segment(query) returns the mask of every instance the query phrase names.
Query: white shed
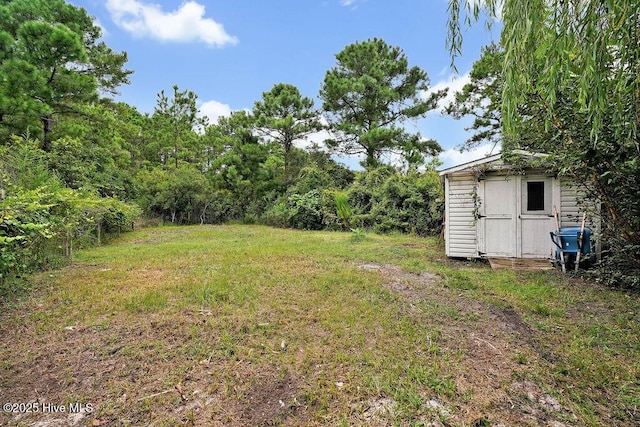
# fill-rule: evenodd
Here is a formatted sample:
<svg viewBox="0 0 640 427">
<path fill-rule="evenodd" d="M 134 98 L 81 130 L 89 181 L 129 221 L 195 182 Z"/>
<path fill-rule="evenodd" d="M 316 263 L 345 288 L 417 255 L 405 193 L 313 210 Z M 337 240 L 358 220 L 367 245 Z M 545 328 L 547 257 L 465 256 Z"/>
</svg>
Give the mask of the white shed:
<svg viewBox="0 0 640 427">
<path fill-rule="evenodd" d="M 444 233 L 447 256 L 469 258 L 494 257 L 552 259 L 555 255 L 555 248 L 549 233 L 556 231 L 556 223 L 553 213 L 553 205 L 557 208 L 561 227 L 580 226 L 583 212 L 579 192 L 566 181 L 532 167 L 517 167 L 505 163 L 499 154 L 446 169 L 439 172 L 444 181 L 445 191 L 445 212 Z M 600 222 L 592 221 L 586 224 L 597 234 Z M 522 157 L 533 159 L 543 155 L 520 152 Z"/>
</svg>

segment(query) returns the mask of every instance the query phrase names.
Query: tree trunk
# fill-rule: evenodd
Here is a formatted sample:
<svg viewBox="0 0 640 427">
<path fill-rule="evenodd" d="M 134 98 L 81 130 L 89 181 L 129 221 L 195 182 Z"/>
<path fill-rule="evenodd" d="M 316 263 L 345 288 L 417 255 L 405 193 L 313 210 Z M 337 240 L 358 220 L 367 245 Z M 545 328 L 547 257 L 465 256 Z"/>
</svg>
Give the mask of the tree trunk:
<svg viewBox="0 0 640 427">
<path fill-rule="evenodd" d="M 71 232 L 68 228 L 66 231 L 65 240 L 63 248 L 63 253 L 66 258 L 69 259 L 72 257 L 72 250 L 73 252 L 72 245 L 72 234 Z"/>
<path fill-rule="evenodd" d="M 47 114 L 40 117 L 43 125 L 43 137 L 41 145 L 42 150 L 46 152 L 51 152 L 52 148 L 50 137 L 51 138 L 50 134 L 52 127 L 52 114 Z"/>
<path fill-rule="evenodd" d="M 210 202 L 206 202 L 201 212 L 200 217 L 200 224 L 202 225 L 205 223 L 207 211 L 209 206 Z"/>
</svg>

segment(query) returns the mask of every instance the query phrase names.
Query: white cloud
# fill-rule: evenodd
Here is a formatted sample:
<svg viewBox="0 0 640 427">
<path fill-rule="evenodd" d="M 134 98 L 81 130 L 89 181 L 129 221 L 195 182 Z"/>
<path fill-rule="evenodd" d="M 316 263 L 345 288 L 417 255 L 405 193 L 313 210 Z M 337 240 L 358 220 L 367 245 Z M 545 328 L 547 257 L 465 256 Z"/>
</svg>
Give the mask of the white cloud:
<svg viewBox="0 0 640 427">
<path fill-rule="evenodd" d="M 353 11 L 357 10 L 361 4 L 365 3 L 369 0 L 340 0 L 340 5 L 346 7 L 350 8 Z"/>
<path fill-rule="evenodd" d="M 326 130 L 321 130 L 307 135 L 305 139 L 301 141 L 296 141 L 298 146 L 301 148 L 307 148 L 315 144 L 321 147 L 325 147 L 324 141 L 333 137 L 330 132 Z"/>
<path fill-rule="evenodd" d="M 232 111 L 231 107 L 228 105 L 214 100 L 210 100 L 203 103 L 199 108 L 200 116 L 205 116 L 209 118 L 209 122 L 213 124 L 217 123 L 219 118 L 224 116 L 227 117 L 231 115 Z"/>
<path fill-rule="evenodd" d="M 442 168 L 446 168 L 455 166 L 483 158 L 495 154 L 499 153 L 501 148 L 499 144 L 495 146 L 493 143 L 487 143 L 469 151 L 460 152 L 459 149 L 451 148 L 443 152 L 438 156 L 439 160 L 443 162 Z"/>
<path fill-rule="evenodd" d="M 182 4 L 179 9 L 172 12 L 165 12 L 158 4 L 150 4 L 137 0 L 108 0 L 106 6 L 113 20 L 118 26 L 135 35 L 142 37 L 146 36 L 163 41 L 188 42 L 195 41 L 203 42 L 209 45 L 221 47 L 228 44 L 234 44 L 238 42 L 237 38 L 226 33 L 222 25 L 210 18 L 205 18 L 205 6 L 193 1 L 188 1 Z"/>
<path fill-rule="evenodd" d="M 438 102 L 438 110 L 441 110 L 455 100 L 455 93 L 462 90 L 465 85 L 470 82 L 470 73 L 468 72 L 462 76 L 456 75 L 452 75 L 445 79 L 441 80 L 434 85 L 427 91 L 422 93 L 423 100 L 425 99 L 432 93 L 447 88 L 449 89 L 447 95 Z"/>
</svg>

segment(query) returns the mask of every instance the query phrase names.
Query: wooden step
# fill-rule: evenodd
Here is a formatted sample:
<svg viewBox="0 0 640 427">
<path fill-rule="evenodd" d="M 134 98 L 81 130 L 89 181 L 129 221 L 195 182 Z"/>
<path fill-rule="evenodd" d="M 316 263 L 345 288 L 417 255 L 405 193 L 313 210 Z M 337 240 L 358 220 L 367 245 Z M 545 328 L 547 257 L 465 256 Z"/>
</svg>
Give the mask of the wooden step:
<svg viewBox="0 0 640 427">
<path fill-rule="evenodd" d="M 551 260 L 545 259 L 510 258 L 498 258 L 492 257 L 488 259 L 493 270 L 502 269 L 525 270 L 527 271 L 542 270 L 552 270 L 554 267 Z"/>
</svg>

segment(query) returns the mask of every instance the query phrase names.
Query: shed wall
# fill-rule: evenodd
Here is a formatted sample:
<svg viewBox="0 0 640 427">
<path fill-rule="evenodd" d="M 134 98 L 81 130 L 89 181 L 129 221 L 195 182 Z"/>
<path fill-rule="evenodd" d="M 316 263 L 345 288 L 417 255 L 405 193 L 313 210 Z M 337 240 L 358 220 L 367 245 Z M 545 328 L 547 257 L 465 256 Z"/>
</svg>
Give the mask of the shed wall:
<svg viewBox="0 0 640 427">
<path fill-rule="evenodd" d="M 581 226 L 583 212 L 588 211 L 586 226 L 590 227 L 595 234 L 595 250 L 598 260 L 600 257 L 602 248 L 600 239 L 601 225 L 601 219 L 599 214 L 592 214 L 601 210 L 598 201 L 585 201 L 585 195 L 584 191 L 577 189 L 570 180 L 563 179 L 561 182 L 561 198 L 560 205 L 561 227 L 576 226 Z M 586 209 L 583 203 L 587 204 Z"/>
<path fill-rule="evenodd" d="M 446 249 L 447 255 L 451 257 L 477 257 L 478 253 L 476 237 L 476 222 L 474 216 L 474 203 L 473 196 L 476 185 L 476 181 L 474 175 L 450 175 L 445 178 L 446 194 L 447 198 L 445 231 Z"/>
<path fill-rule="evenodd" d="M 561 226 L 579 226 L 582 220 L 582 216 L 586 209 L 588 215 L 587 220 L 587 224 L 593 228 L 599 228 L 600 219 L 598 215 L 594 216 L 593 212 L 599 212 L 599 203 L 590 200 L 586 202 L 585 191 L 576 188 L 571 181 L 564 179 L 561 182 L 561 200 L 560 204 L 561 220 Z"/>
<path fill-rule="evenodd" d="M 567 180 L 561 180 L 560 205 L 559 209 L 561 218 L 561 227 L 574 226 L 579 226 L 581 222 L 583 209 L 580 208 L 578 200 L 579 196 L 577 189 Z"/>
</svg>

